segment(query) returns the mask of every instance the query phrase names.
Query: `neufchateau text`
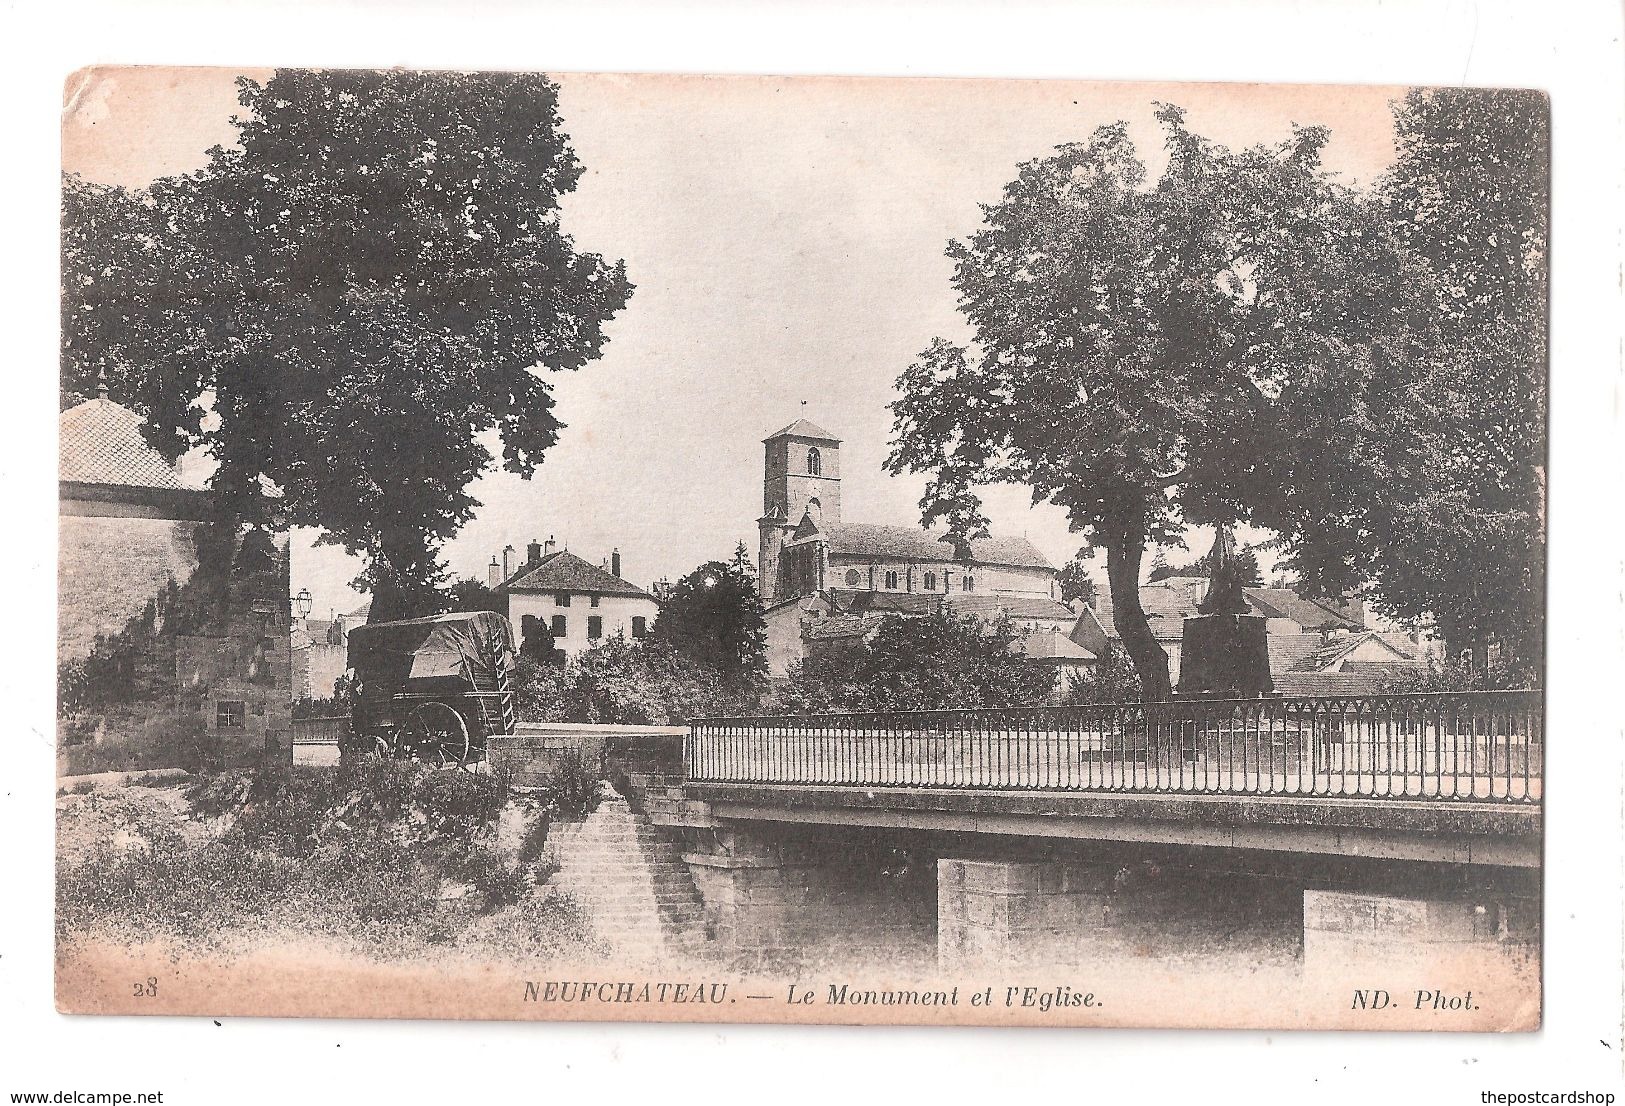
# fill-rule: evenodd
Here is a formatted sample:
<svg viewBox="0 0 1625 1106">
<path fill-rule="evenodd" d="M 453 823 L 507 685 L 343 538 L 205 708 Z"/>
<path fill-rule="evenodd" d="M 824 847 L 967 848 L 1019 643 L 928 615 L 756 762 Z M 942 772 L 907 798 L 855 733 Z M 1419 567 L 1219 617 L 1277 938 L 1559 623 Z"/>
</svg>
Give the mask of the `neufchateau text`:
<svg viewBox="0 0 1625 1106">
<path fill-rule="evenodd" d="M 770 994 L 742 993 L 728 983 L 700 982 L 555 981 L 525 981 L 523 1002 L 582 1004 L 731 1004 L 739 1002 L 781 1001 L 788 1005 L 956 1007 L 960 1006 L 1035 1009 L 1042 1013 L 1053 1009 L 1102 1007 L 1105 1003 L 1094 993 L 1073 986 L 989 985 L 976 989 L 955 985 L 945 989 L 882 989 L 854 986 L 847 983 L 789 984 L 786 991 Z"/>
</svg>

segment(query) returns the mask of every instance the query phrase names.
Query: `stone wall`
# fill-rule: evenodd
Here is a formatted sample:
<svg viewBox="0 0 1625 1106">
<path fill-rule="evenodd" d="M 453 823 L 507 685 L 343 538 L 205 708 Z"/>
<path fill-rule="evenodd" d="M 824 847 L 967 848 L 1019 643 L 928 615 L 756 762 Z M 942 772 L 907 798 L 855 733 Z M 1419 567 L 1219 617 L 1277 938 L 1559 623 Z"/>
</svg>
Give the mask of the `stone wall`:
<svg viewBox="0 0 1625 1106">
<path fill-rule="evenodd" d="M 726 957 L 745 965 L 837 963 L 841 965 L 893 963 L 901 952 L 929 950 L 935 938 L 935 870 L 928 864 L 916 864 L 907 852 L 888 846 L 880 835 L 844 834 L 828 827 L 815 833 L 723 827 L 686 832 L 690 843 L 683 856 L 703 901 L 707 933 Z"/>
<path fill-rule="evenodd" d="M 1073 942 L 1080 931 L 1104 929 L 1111 917 L 1113 867 L 1079 862 L 942 859 L 938 861 L 938 963 L 951 970 L 965 965 L 1046 962 L 1054 951 Z"/>
<path fill-rule="evenodd" d="M 197 522 L 145 517 L 63 515 L 59 518 L 58 663 L 87 657 L 97 634 L 115 635 L 173 580 L 183 585 L 198 567 Z"/>
<path fill-rule="evenodd" d="M 568 756 L 575 755 L 589 772 L 601 773 L 613 779 L 616 772 L 624 773 L 629 769 L 681 773 L 682 738 L 688 733 L 687 728 L 558 723 L 518 723 L 517 734 L 488 738 L 487 755 L 492 768 L 510 771 L 516 784 L 523 786 L 544 786 Z M 633 809 L 641 810 L 634 797 Z"/>
<path fill-rule="evenodd" d="M 1540 923 L 1539 899 L 1527 899 L 1505 893 L 1440 895 L 1436 897 L 1406 897 L 1368 892 L 1309 889 L 1303 895 L 1304 939 L 1303 951 L 1305 972 L 1318 975 L 1337 974 L 1349 964 L 1379 962 L 1392 966 L 1435 967 L 1494 951 L 1516 952 L 1538 947 Z"/>
</svg>

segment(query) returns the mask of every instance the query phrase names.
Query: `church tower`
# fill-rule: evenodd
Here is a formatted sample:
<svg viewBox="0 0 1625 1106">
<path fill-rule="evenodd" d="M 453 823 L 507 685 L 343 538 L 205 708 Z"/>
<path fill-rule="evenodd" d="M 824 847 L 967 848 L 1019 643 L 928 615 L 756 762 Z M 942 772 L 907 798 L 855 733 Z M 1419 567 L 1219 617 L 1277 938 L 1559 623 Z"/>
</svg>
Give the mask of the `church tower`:
<svg viewBox="0 0 1625 1106">
<path fill-rule="evenodd" d="M 761 595 L 766 606 L 785 598 L 780 561 L 780 549 L 807 513 L 822 530 L 840 525 L 840 493 L 839 440 L 806 419 L 800 419 L 765 439 L 763 516 L 758 520 L 760 538 L 758 564 Z"/>
</svg>

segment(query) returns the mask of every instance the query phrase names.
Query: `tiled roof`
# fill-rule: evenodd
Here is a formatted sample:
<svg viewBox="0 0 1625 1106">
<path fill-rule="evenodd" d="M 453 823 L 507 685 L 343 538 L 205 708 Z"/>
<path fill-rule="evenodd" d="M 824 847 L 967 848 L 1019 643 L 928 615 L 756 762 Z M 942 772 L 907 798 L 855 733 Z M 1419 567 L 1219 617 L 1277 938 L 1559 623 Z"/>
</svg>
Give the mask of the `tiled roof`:
<svg viewBox="0 0 1625 1106">
<path fill-rule="evenodd" d="M 828 597 L 835 609 L 852 614 L 873 614 L 894 613 L 910 615 L 930 614 L 937 610 L 942 601 L 941 596 L 929 593 L 904 593 L 848 589 L 828 589 Z"/>
<path fill-rule="evenodd" d="M 1297 666 L 1301 671 L 1317 671 L 1327 668 L 1366 642 L 1375 642 L 1381 644 L 1394 656 L 1394 661 L 1383 663 L 1408 662 L 1413 659 L 1408 651 L 1404 651 L 1373 632 L 1355 633 L 1334 639 L 1316 651 Z"/>
<path fill-rule="evenodd" d="M 527 570 L 522 569 L 515 578 L 501 587 L 501 591 L 565 591 L 592 594 L 632 596 L 653 599 L 644 590 L 568 551 L 560 551 L 543 558 L 539 563 Z"/>
<path fill-rule="evenodd" d="M 1178 576 L 1140 585 L 1139 596 L 1153 633 L 1159 641 L 1182 641 L 1184 619 L 1197 616 L 1209 584 L 1207 577 Z M 1302 598 L 1288 588 L 1247 588 L 1243 592 L 1253 612 L 1266 617 L 1291 619 L 1308 629 L 1364 629 L 1360 624 L 1318 602 Z M 1097 601 L 1097 618 L 1110 636 L 1119 638 L 1107 589 L 1102 589 Z M 1276 637 L 1296 637 L 1300 635 L 1271 635 L 1272 642 Z M 1314 633 L 1313 638 L 1318 645 L 1321 636 Z"/>
<path fill-rule="evenodd" d="M 1248 588 L 1244 593 L 1249 602 L 1257 612 L 1268 617 L 1289 618 L 1310 630 L 1333 629 L 1340 628 L 1354 630 L 1365 629 L 1362 625 L 1346 615 L 1323 604 L 1304 597 L 1287 588 Z"/>
<path fill-rule="evenodd" d="M 1036 630 L 1013 641 L 1009 649 L 1014 652 L 1021 652 L 1032 658 L 1062 663 L 1085 663 L 1099 660 L 1093 652 L 1075 643 L 1064 634 L 1053 630 Z"/>
<path fill-rule="evenodd" d="M 59 415 L 59 479 L 65 481 L 172 490 L 199 490 L 180 478 L 178 469 L 148 444 L 141 435 L 142 418 L 135 412 L 102 396 L 77 405 Z"/>
<path fill-rule="evenodd" d="M 838 444 L 842 441 L 805 418 L 801 418 L 764 439 L 764 443 L 783 437 L 800 437 Z"/>
<path fill-rule="evenodd" d="M 954 547 L 943 534 L 914 527 L 878 524 L 844 524 L 825 531 L 831 555 L 949 563 L 956 562 Z M 972 562 L 1004 566 L 1041 568 L 1054 571 L 1055 566 L 1026 538 L 981 538 L 970 542 L 970 554 Z"/>
<path fill-rule="evenodd" d="M 1322 636 L 1316 632 L 1296 634 L 1268 634 L 1267 641 L 1270 667 L 1272 675 L 1301 669 L 1323 646 Z"/>
<path fill-rule="evenodd" d="M 802 636 L 804 641 L 826 641 L 841 640 L 864 637 L 875 628 L 876 624 L 873 620 L 857 617 L 838 617 L 830 618 L 807 619 L 802 624 Z"/>
<path fill-rule="evenodd" d="M 956 614 L 994 617 L 1005 615 L 1013 619 L 1040 619 L 1073 623 L 1077 617 L 1068 605 L 1042 596 L 954 594 L 946 599 L 947 606 Z"/>
</svg>

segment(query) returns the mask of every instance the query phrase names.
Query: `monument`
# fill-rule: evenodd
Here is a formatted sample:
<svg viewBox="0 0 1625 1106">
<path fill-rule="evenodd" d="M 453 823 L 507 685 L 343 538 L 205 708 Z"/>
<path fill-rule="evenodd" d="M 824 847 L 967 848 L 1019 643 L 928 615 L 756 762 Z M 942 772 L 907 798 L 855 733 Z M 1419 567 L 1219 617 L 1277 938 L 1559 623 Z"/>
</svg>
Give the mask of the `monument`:
<svg viewBox="0 0 1625 1106">
<path fill-rule="evenodd" d="M 1219 524 L 1210 557 L 1210 583 L 1204 599 L 1198 606 L 1199 616 L 1184 619 L 1178 696 L 1196 698 L 1252 697 L 1270 694 L 1273 690 L 1267 644 L 1266 617 L 1250 614 L 1238 569 L 1233 531 L 1228 524 Z"/>
</svg>

